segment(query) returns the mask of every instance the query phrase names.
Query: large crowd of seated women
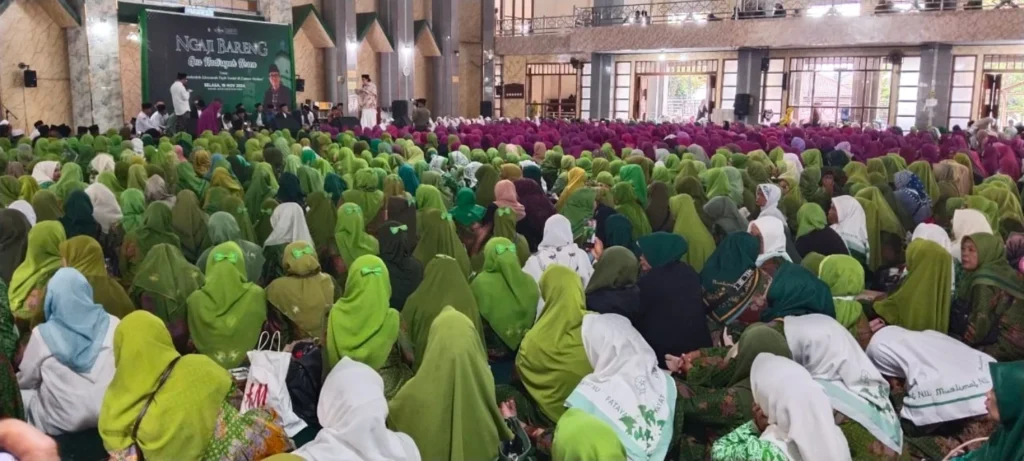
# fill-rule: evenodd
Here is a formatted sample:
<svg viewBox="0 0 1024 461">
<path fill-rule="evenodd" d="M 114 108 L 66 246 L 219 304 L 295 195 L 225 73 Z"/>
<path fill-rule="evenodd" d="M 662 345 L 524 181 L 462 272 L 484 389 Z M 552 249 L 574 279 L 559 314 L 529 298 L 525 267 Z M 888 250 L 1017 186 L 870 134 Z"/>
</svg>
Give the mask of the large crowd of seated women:
<svg viewBox="0 0 1024 461">
<path fill-rule="evenodd" d="M 66 138 L 0 139 L 0 448 L 37 459 L 204 460 L 382 460 L 775 461 L 909 460 L 1016 461 L 1024 459 L 1024 220 L 1019 183 L 1024 140 L 1014 129 L 884 130 L 857 127 L 781 127 L 558 121 L 445 120 L 427 133 L 389 127 L 342 132 L 245 132 L 134 138 L 127 132 Z M 266 339 L 289 360 L 267 401 L 254 406 L 245 386 L 265 373 Z"/>
</svg>

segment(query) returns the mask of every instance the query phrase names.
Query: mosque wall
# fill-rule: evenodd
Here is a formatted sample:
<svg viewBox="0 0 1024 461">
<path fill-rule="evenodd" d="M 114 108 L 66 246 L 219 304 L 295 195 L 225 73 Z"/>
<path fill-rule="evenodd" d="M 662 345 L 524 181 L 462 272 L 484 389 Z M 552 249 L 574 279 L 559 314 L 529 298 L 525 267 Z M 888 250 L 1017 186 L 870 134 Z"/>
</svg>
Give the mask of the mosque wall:
<svg viewBox="0 0 1024 461">
<path fill-rule="evenodd" d="M 356 13 L 376 12 L 376 0 L 355 0 Z M 354 1 L 352 0 L 344 0 L 347 1 Z"/>
<path fill-rule="evenodd" d="M 295 70 L 297 75 L 305 80 L 304 91 L 296 93 L 296 100 L 301 101 L 308 99 L 314 101 L 320 101 L 326 99 L 325 84 L 325 68 L 323 62 L 323 50 L 313 46 L 305 31 L 299 30 L 293 39 L 294 48 Z"/>
<path fill-rule="evenodd" d="M 0 101 L 11 113 L 10 122 L 14 129 L 24 129 L 27 133 L 36 120 L 42 120 L 48 123 L 72 124 L 70 76 L 66 32 L 53 21 L 43 8 L 35 0 L 14 0 L 0 17 Z M 24 88 L 23 71 L 18 68 L 18 63 L 25 63 L 38 73 L 38 88 Z M 0 119 L 8 118 L 0 110 Z"/>
<path fill-rule="evenodd" d="M 502 76 L 504 84 L 516 83 L 526 85 L 526 72 L 527 56 L 505 56 L 502 62 Z M 526 116 L 525 99 L 502 99 L 502 116 L 510 118 L 521 118 Z"/>
<path fill-rule="evenodd" d="M 425 98 L 430 100 L 433 95 L 431 90 L 434 77 L 433 59 L 438 59 L 424 56 L 418 48 L 414 48 L 415 52 L 414 59 L 414 70 L 413 95 L 414 99 Z"/>
<path fill-rule="evenodd" d="M 379 78 L 380 60 L 380 54 L 373 49 L 368 40 L 364 40 L 359 46 L 357 52 L 357 67 L 358 75 L 368 74 L 373 82 L 378 85 L 380 84 Z M 357 85 L 361 85 L 361 80 L 357 80 Z"/>
<path fill-rule="evenodd" d="M 424 20 L 422 19 L 430 20 L 432 13 L 431 0 L 413 0 L 413 19 L 416 20 Z"/>
</svg>

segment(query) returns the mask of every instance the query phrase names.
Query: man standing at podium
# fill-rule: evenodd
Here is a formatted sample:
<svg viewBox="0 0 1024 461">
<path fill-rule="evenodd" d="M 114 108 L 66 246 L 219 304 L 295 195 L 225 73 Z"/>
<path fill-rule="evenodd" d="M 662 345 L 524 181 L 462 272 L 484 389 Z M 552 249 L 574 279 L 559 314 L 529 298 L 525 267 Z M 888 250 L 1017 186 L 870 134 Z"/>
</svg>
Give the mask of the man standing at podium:
<svg viewBox="0 0 1024 461">
<path fill-rule="evenodd" d="M 361 126 L 365 128 L 371 128 L 376 126 L 378 101 L 377 103 L 378 94 L 376 86 L 371 80 L 369 74 L 362 74 L 362 87 L 356 91 L 359 98 L 359 104 L 361 111 Z"/>
</svg>

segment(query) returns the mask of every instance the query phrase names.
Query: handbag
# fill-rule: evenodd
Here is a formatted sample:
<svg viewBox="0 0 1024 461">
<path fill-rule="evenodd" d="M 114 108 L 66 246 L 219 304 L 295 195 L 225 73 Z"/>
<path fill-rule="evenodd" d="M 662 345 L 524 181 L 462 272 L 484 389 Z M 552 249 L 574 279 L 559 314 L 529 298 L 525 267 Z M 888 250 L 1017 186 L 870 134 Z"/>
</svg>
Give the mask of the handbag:
<svg viewBox="0 0 1024 461">
<path fill-rule="evenodd" d="M 258 350 L 246 352 L 250 363 L 249 371 L 240 412 L 244 413 L 250 409 L 267 408 L 274 410 L 281 418 L 282 427 L 291 438 L 306 427 L 306 423 L 293 412 L 291 398 L 286 387 L 286 380 L 291 360 L 291 354 L 280 351 L 280 334 L 276 333 L 272 336 L 265 332 L 261 334 Z M 276 351 L 273 345 L 276 339 L 277 343 Z"/>
<path fill-rule="evenodd" d="M 292 349 L 292 359 L 289 365 L 286 381 L 286 385 L 292 401 L 292 409 L 303 421 L 312 426 L 319 426 L 317 414 L 317 407 L 322 386 L 321 378 L 323 365 L 321 347 L 314 341 L 303 340 L 295 344 Z"/>
<path fill-rule="evenodd" d="M 160 391 L 181 357 L 180 355 L 170 362 L 161 375 L 159 379 L 155 390 L 151 393 L 138 416 L 136 418 L 134 422 L 131 434 L 132 442 L 138 457 L 138 461 L 144 461 L 145 457 L 137 438 L 139 428 L 143 418 L 154 400 L 156 394 Z"/>
</svg>

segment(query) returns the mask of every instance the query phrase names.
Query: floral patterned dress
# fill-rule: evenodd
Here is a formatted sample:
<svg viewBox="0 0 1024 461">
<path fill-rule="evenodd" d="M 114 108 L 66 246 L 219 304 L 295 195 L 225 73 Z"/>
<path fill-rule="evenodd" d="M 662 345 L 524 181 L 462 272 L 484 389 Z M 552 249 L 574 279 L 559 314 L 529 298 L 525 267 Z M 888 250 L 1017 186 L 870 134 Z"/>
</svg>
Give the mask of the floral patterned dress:
<svg viewBox="0 0 1024 461">
<path fill-rule="evenodd" d="M 995 286 L 979 284 L 972 288 L 970 305 L 971 312 L 968 318 L 967 330 L 963 338 L 965 343 L 991 356 L 1000 362 L 1020 360 L 1024 359 L 1024 300 L 1015 297 L 1005 290 Z"/>
</svg>

